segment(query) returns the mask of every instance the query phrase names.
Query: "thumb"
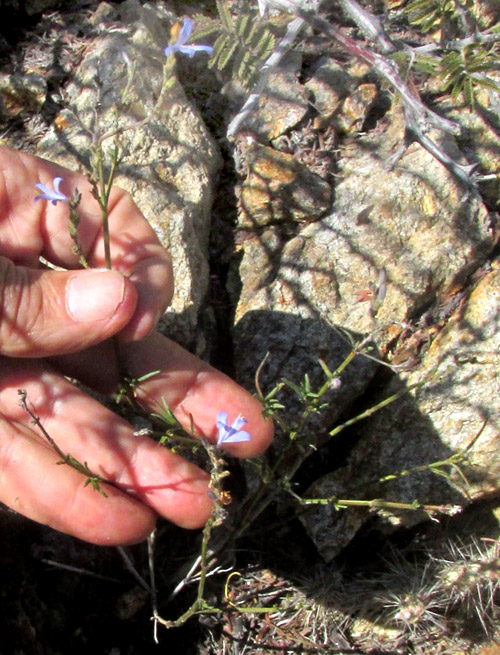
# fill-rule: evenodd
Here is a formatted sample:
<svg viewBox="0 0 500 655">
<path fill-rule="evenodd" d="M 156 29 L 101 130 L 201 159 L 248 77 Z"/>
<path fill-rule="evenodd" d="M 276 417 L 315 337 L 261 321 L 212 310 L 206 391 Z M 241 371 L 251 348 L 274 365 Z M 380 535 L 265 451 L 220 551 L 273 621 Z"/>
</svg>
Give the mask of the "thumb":
<svg viewBox="0 0 500 655">
<path fill-rule="evenodd" d="M 79 351 L 106 339 L 121 330 L 128 322 L 134 313 L 137 302 L 137 294 L 133 284 L 119 272 L 102 269 L 67 271 L 37 270 L 15 265 L 8 259 L 0 256 L 0 353 L 7 356 L 33 358 Z"/>
</svg>

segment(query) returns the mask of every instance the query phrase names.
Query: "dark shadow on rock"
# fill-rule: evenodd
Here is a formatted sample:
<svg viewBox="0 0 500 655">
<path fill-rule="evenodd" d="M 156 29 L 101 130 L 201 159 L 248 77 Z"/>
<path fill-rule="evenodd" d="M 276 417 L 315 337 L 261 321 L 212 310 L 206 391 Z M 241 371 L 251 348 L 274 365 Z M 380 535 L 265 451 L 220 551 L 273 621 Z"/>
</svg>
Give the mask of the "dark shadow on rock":
<svg viewBox="0 0 500 655">
<path fill-rule="evenodd" d="M 259 376 L 261 387 L 268 391 L 284 377 L 300 385 L 306 372 L 313 389 L 319 387 L 326 380 L 318 361 L 320 357 L 332 372 L 341 365 L 352 349 L 349 342 L 355 343 L 361 336 L 342 330 L 338 330 L 319 318 L 303 318 L 286 312 L 264 311 L 249 311 L 236 325 L 233 331 L 236 376 L 239 382 L 248 389 L 255 389 L 255 374 L 260 363 L 269 355 Z M 328 404 L 321 421 L 325 429 L 333 425 L 363 391 L 377 368 L 376 362 L 364 357 L 358 357 L 343 373 L 341 386 L 328 391 L 324 399 Z M 291 421 L 299 416 L 302 410 L 297 401 L 290 406 L 287 401 L 294 395 L 284 390 L 282 399 L 287 405 L 287 420 Z"/>
<path fill-rule="evenodd" d="M 464 500 L 461 494 L 444 482 L 442 477 L 425 470 L 418 474 L 423 480 L 415 488 L 412 475 L 380 484 L 379 478 L 449 458 L 454 452 L 441 441 L 430 420 L 421 415 L 417 404 L 410 394 L 404 394 L 405 382 L 393 374 L 383 374 L 375 361 L 377 352 L 372 348 L 368 357 L 360 352 L 340 375 L 341 387 L 329 389 L 322 400 L 328 405 L 312 417 L 304 429 L 308 440 L 320 447 L 336 424 L 352 417 L 353 406 L 357 415 L 382 402 L 388 396 L 397 393 L 405 395 L 377 413 L 377 435 L 365 428 L 372 423 L 370 419 L 358 423 L 322 448 L 334 453 L 341 443 L 343 452 L 348 442 L 357 448 L 338 482 L 342 487 L 342 497 L 368 499 L 381 497 L 411 503 L 417 499 L 420 503 L 457 504 Z M 307 373 L 312 389 L 319 389 L 326 379 L 317 359 L 322 358 L 332 372 L 344 361 L 352 349 L 345 331 L 341 331 L 318 319 L 303 319 L 296 315 L 267 311 L 254 311 L 245 315 L 236 326 L 234 332 L 235 361 L 238 380 L 248 388 L 252 388 L 258 364 L 270 353 L 259 375 L 259 383 L 265 395 L 284 377 L 300 385 Z M 304 408 L 293 391 L 286 387 L 276 396 L 287 407 L 282 419 L 288 423 L 298 420 Z M 268 457 L 272 460 L 287 442 L 280 430 Z M 441 379 L 433 393 L 446 393 Z M 359 335 L 350 334 L 351 344 L 361 341 Z M 405 436 L 411 428 L 414 441 L 410 444 Z M 317 478 L 332 470 L 315 470 Z M 425 491 L 425 497 L 416 497 L 416 490 Z M 335 454 L 328 453 L 328 462 L 335 461 Z M 481 475 L 467 470 L 466 475 Z"/>
<path fill-rule="evenodd" d="M 308 598 L 320 604 L 329 613 L 352 617 L 340 631 L 347 636 L 355 616 L 391 625 L 390 599 L 418 591 L 425 586 L 421 577 L 433 552 L 443 553 L 448 540 L 462 534 L 464 540 L 498 537 L 498 528 L 490 511 L 495 505 L 486 498 L 455 516 L 419 509 L 387 509 L 382 506 L 336 508 L 331 505 L 308 509 L 297 502 L 296 493 L 305 498 L 330 497 L 364 501 L 380 499 L 390 502 L 456 506 L 469 504 L 460 489 L 425 467 L 433 462 L 446 460 L 455 452 L 441 440 L 430 419 L 422 414 L 414 397 L 408 392 L 370 418 L 362 420 L 328 441 L 328 433 L 338 424 L 370 409 L 395 392 L 405 391 L 405 381 L 359 353 L 341 375 L 342 386 L 328 391 L 324 398 L 328 405 L 303 426 L 303 438 L 282 457 L 290 441 L 281 429 L 265 458 L 272 468 L 278 461 L 278 483 L 270 484 L 266 492 L 269 502 L 261 514 L 255 516 L 238 545 L 242 560 L 249 561 L 259 570 L 268 568 L 283 579 L 294 581 Z M 270 353 L 258 379 L 265 395 L 285 376 L 299 386 L 307 372 L 313 390 L 324 382 L 324 375 L 316 360 L 320 356 L 333 371 L 351 351 L 344 333 L 322 321 L 279 312 L 257 311 L 247 313 L 234 328 L 235 358 L 238 380 L 251 389 L 258 364 Z M 276 396 L 287 406 L 280 416 L 287 423 L 298 420 L 304 407 L 287 387 Z M 233 521 L 246 514 L 259 485 L 250 466 L 246 474 L 252 491 L 234 510 Z M 476 616 L 463 621 L 476 643 L 485 639 Z M 487 474 L 461 463 L 461 469 L 470 482 L 484 478 Z M 410 549 L 410 555 L 394 555 L 392 563 L 388 561 L 390 549 Z M 373 635 L 372 652 L 389 647 Z M 330 651 L 337 654 L 354 652 L 347 647 Z M 408 640 L 408 634 L 397 643 L 396 653 Z M 438 383 L 436 393 L 446 395 L 446 388 Z M 443 624 L 450 609 L 451 602 L 442 613 Z M 314 546 L 313 542 L 330 562 L 326 563 Z M 397 473 L 422 468 L 401 476 Z M 354 342 L 360 335 L 349 335 Z"/>
</svg>

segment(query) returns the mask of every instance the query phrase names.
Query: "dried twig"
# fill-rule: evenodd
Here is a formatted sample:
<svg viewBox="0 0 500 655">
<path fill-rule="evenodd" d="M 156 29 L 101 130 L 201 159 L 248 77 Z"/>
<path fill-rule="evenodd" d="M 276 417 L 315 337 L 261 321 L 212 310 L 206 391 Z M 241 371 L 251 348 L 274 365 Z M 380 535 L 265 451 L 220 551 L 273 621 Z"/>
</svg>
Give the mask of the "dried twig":
<svg viewBox="0 0 500 655">
<path fill-rule="evenodd" d="M 231 122 L 228 127 L 227 134 L 227 138 L 231 138 L 236 135 L 241 125 L 247 117 L 257 106 L 259 99 L 267 84 L 270 75 L 277 67 L 284 56 L 288 51 L 292 43 L 303 27 L 305 23 L 302 18 L 297 18 L 288 25 L 286 34 L 278 45 L 275 51 L 271 54 L 262 67 L 258 81 L 252 90 L 248 98 L 239 112 Z"/>
<path fill-rule="evenodd" d="M 356 0 L 339 0 L 339 3 L 347 16 L 352 19 L 367 38 L 375 42 L 383 53 L 388 54 L 396 51 L 396 47 L 386 33 L 379 19 L 364 8 L 360 6 Z"/>
</svg>

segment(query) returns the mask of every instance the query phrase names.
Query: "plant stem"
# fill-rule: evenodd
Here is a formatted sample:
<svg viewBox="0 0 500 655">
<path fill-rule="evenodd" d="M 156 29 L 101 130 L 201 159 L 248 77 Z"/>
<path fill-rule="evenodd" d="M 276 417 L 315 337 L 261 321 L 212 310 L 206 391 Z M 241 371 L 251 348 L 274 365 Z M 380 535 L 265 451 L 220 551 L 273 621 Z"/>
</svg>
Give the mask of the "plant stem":
<svg viewBox="0 0 500 655">
<path fill-rule="evenodd" d="M 416 500 L 410 503 L 388 501 L 379 498 L 367 500 L 359 499 L 341 499 L 333 496 L 328 498 L 299 499 L 300 504 L 305 505 L 333 505 L 337 510 L 352 507 L 361 507 L 386 509 L 407 510 L 413 511 L 422 510 L 430 514 L 435 513 L 443 513 L 451 515 L 455 514 L 461 511 L 462 507 L 457 505 L 438 505 L 424 504 Z"/>
</svg>

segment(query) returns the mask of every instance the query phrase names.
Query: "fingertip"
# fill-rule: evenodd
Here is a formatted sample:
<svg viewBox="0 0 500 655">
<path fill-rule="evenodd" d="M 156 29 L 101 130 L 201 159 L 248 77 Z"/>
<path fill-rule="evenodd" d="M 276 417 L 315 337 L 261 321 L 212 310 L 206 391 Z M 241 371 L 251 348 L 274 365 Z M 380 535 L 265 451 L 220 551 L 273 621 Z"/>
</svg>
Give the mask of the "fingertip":
<svg viewBox="0 0 500 655">
<path fill-rule="evenodd" d="M 84 486 L 80 474 L 77 479 L 79 484 L 74 497 L 76 501 L 69 512 L 63 509 L 58 515 L 54 515 L 50 521 L 44 521 L 56 529 L 93 544 L 106 546 L 131 545 L 144 541 L 155 528 L 156 516 L 155 512 L 139 500 L 125 493 L 110 484 L 100 483 L 101 492 L 89 486 Z"/>
<path fill-rule="evenodd" d="M 256 433 L 258 436 L 256 443 L 254 445 L 253 451 L 249 454 L 243 456 L 255 456 L 262 455 L 269 447 L 274 437 L 274 423 L 270 417 L 264 418 L 262 411 L 262 407 L 259 402 L 260 415 L 260 419 L 256 428 Z"/>
<path fill-rule="evenodd" d="M 252 438 L 248 441 L 244 441 L 222 444 L 223 450 L 238 458 L 245 458 L 259 456 L 269 447 L 274 435 L 274 425 L 272 419 L 264 417 L 262 404 L 246 390 L 238 385 L 223 373 L 211 368 L 207 369 L 197 375 L 196 393 L 189 394 L 187 398 L 176 409 L 185 413 L 185 423 L 193 418 L 195 427 L 198 433 L 215 443 L 218 437 L 217 418 L 220 412 L 226 413 L 229 427 L 238 416 L 245 418 L 244 430 L 249 433 Z"/>
<path fill-rule="evenodd" d="M 253 427 L 256 438 L 254 445 L 254 450 L 253 455 L 261 455 L 270 445 L 274 436 L 274 421 L 269 417 L 265 417 L 263 411 L 263 406 L 257 399 L 252 396 L 251 399 L 253 403 L 252 408 L 252 422 L 251 427 Z"/>
<path fill-rule="evenodd" d="M 263 416 L 263 407 L 257 399 L 227 376 L 189 353 L 173 342 L 159 334 L 153 334 L 147 340 L 127 349 L 127 366 L 138 377 L 155 370 L 159 373 L 144 381 L 136 390 L 138 401 L 153 411 L 158 411 L 158 403 L 164 403 L 174 411 L 175 415 L 189 432 L 193 426 L 196 434 L 207 439 L 214 444 L 217 440 L 217 415 L 222 412 L 227 414 L 229 426 L 239 415 L 247 420 L 244 429 L 251 434 L 251 441 L 234 443 L 224 447 L 232 454 L 239 457 L 250 457 L 262 454 L 269 446 L 273 438 L 274 428 L 272 420 Z"/>
<path fill-rule="evenodd" d="M 198 495 L 197 499 L 191 499 L 191 506 L 190 511 L 186 513 L 179 519 L 174 522 L 179 526 L 185 529 L 193 530 L 203 528 L 210 516 L 213 510 L 213 502 L 209 495 L 208 484 L 208 479 L 207 481 L 207 486 L 203 493 Z"/>
<path fill-rule="evenodd" d="M 125 468 L 116 479 L 116 483 L 119 488 L 133 496 L 168 520 L 185 529 L 196 529 L 204 526 L 212 511 L 213 505 L 208 492 L 210 477 L 206 472 L 186 460 L 179 455 L 145 437 L 139 436 L 135 438 L 136 451 L 134 455 L 134 476 Z"/>
<path fill-rule="evenodd" d="M 269 446 L 274 436 L 274 425 L 272 419 L 264 417 L 262 404 L 246 390 L 238 386 L 231 380 L 225 377 L 224 383 L 219 394 L 220 411 L 227 412 L 229 426 L 239 415 L 246 419 L 244 430 L 250 434 L 252 440 L 228 444 L 223 446 L 224 450 L 239 458 L 245 458 L 258 456 L 264 453 Z"/>
</svg>

